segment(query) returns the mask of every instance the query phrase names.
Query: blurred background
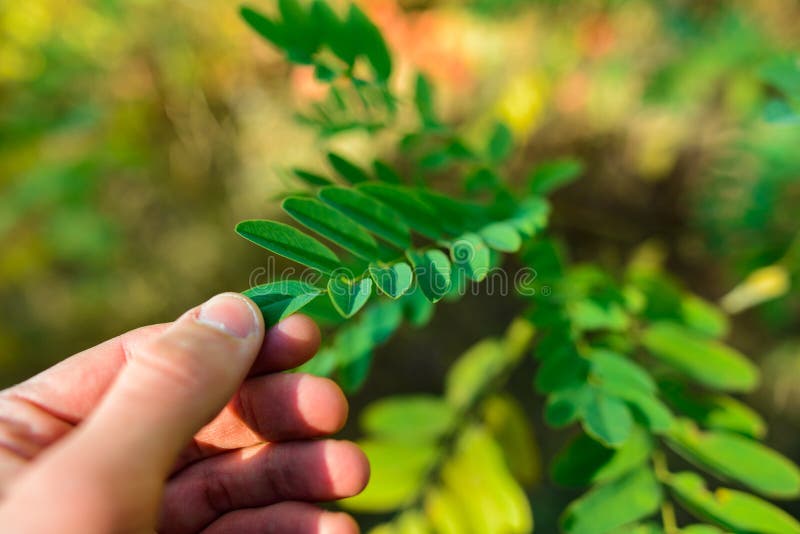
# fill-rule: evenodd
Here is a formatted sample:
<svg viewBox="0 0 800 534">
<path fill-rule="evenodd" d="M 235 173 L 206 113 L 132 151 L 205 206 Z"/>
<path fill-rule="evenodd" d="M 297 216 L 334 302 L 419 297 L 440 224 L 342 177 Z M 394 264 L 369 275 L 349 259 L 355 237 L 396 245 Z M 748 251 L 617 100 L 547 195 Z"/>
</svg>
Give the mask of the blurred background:
<svg viewBox="0 0 800 534">
<path fill-rule="evenodd" d="M 415 68 L 427 74 L 438 89 L 441 112 L 467 133 L 492 117 L 503 119 L 514 132 L 516 150 L 510 174 L 522 176 L 538 161 L 573 155 L 585 162 L 585 177 L 555 194 L 553 231 L 565 240 L 574 259 L 597 261 L 617 273 L 641 243 L 662 256 L 669 270 L 704 297 L 716 302 L 746 279 L 745 294 L 727 298 L 729 309 L 749 308 L 735 316 L 732 343 L 760 363 L 766 383 L 751 400 L 771 425 L 770 443 L 797 461 L 800 457 L 800 200 L 800 114 L 800 16 L 800 4 L 793 0 L 705 1 L 363 0 L 359 3 L 382 30 L 395 56 L 397 89 L 408 94 Z M 323 168 L 325 150 L 332 147 L 360 162 L 378 155 L 388 160 L 401 129 L 376 136 L 355 133 L 322 140 L 294 118 L 297 111 L 320 97 L 310 71 L 291 67 L 239 19 L 237 2 L 180 0 L 0 0 L 0 387 L 11 384 L 83 348 L 140 325 L 169 320 L 218 291 L 246 289 L 251 274 L 268 256 L 232 233 L 237 220 L 279 216 L 275 196 L 294 187 L 288 167 Z M 440 391 L 444 369 L 467 345 L 484 336 L 501 332 L 520 304 L 497 297 L 469 297 L 465 303 L 440 306 L 433 323 L 423 332 L 406 331 L 381 350 L 366 388 L 353 400 L 356 408 L 374 396 L 405 391 Z M 542 409 L 526 379 L 515 386 L 537 418 Z M 541 445 L 543 455 L 551 454 L 563 439 Z M 548 499 L 562 499 L 542 491 L 538 522 Z M 275 11 L 271 1 L 252 2 L 267 13 Z"/>
</svg>

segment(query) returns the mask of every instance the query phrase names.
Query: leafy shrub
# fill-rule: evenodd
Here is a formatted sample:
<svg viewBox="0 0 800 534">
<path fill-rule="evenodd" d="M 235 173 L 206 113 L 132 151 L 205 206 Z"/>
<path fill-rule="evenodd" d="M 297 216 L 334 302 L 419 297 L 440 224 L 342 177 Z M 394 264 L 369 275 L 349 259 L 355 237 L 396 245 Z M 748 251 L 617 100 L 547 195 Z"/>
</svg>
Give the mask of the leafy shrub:
<svg viewBox="0 0 800 534">
<path fill-rule="evenodd" d="M 374 351 L 406 323 L 419 329 L 429 321 L 439 300 L 456 301 L 480 283 L 522 301 L 523 310 L 501 337 L 483 339 L 458 358 L 447 373 L 443 396 L 417 395 L 382 397 L 361 414 L 362 444 L 374 467 L 371 482 L 364 494 L 340 503 L 346 510 L 392 515 L 372 532 L 532 532 L 534 521 L 527 491 L 541 470 L 533 429 L 518 400 L 505 387 L 531 353 L 537 362 L 533 390 L 544 398 L 544 419 L 554 428 L 575 426 L 580 429 L 549 466 L 550 476 L 560 486 L 587 489 L 562 512 L 561 530 L 573 534 L 684 532 L 697 534 L 726 531 L 778 534 L 800 532 L 800 523 L 768 500 L 800 496 L 800 472 L 792 462 L 760 443 L 766 431 L 763 419 L 734 396 L 757 388 L 760 373 L 748 358 L 722 341 L 730 330 L 725 313 L 684 288 L 642 255 L 616 277 L 593 264 L 572 264 L 547 231 L 549 192 L 579 177 L 583 165 L 572 159 L 545 162 L 522 177 L 510 173 L 514 134 L 501 122 L 488 129 L 485 141 L 476 147 L 437 114 L 434 88 L 422 74 L 417 76 L 413 95 L 396 94 L 389 83 L 393 61 L 379 30 L 355 4 L 341 15 L 322 0 L 303 5 L 296 0 L 278 0 L 279 14 L 271 18 L 246 6 L 241 16 L 262 36 L 284 52 L 288 62 L 313 66 L 315 79 L 327 87 L 326 97 L 301 119 L 328 137 L 354 128 L 374 132 L 395 127 L 400 107 L 413 105 L 417 127 L 404 131 L 398 143 L 399 160 L 391 164 L 376 160 L 368 170 L 333 152 L 327 155 L 332 173 L 292 170 L 303 191 L 286 196 L 281 207 L 298 226 L 270 220 L 243 220 L 235 230 L 251 242 L 308 268 L 301 276 L 275 279 L 244 291 L 260 306 L 269 324 L 302 309 L 336 332 L 304 370 L 335 378 L 347 392 L 356 392 L 368 378 Z M 701 523 L 678 527 L 675 504 Z"/>
</svg>

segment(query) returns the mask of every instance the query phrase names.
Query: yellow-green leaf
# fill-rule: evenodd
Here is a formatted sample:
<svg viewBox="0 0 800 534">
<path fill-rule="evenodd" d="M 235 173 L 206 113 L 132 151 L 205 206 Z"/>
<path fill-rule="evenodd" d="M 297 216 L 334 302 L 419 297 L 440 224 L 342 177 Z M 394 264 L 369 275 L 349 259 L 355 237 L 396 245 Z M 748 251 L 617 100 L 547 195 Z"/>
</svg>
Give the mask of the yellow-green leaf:
<svg viewBox="0 0 800 534">
<path fill-rule="evenodd" d="M 409 395 L 405 396 L 386 397 L 378 400 L 368 406 L 361 415 L 360 422 L 363 429 L 372 437 L 387 439 L 395 441 L 425 442 L 434 441 L 448 431 L 455 421 L 456 413 L 453 407 L 441 398 L 429 395 Z"/>
</svg>

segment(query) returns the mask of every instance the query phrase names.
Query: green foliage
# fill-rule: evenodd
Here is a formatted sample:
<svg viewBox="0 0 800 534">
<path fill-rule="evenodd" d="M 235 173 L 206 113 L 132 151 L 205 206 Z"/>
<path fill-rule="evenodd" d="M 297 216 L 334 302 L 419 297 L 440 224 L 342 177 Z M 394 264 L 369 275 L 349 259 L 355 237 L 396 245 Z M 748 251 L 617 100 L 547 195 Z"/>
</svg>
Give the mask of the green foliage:
<svg viewBox="0 0 800 534">
<path fill-rule="evenodd" d="M 718 532 L 715 526 L 696 524 L 677 530 L 674 503 L 698 519 L 735 532 L 797 532 L 797 523 L 780 509 L 744 491 L 722 489 L 710 494 L 699 473 L 670 473 L 666 452 L 674 452 L 704 472 L 773 499 L 800 496 L 800 475 L 794 463 L 759 442 L 765 434 L 764 420 L 730 393 L 751 393 L 760 381 L 757 366 L 723 340 L 730 328 L 726 313 L 686 289 L 651 263 L 634 259 L 619 277 L 591 264 L 571 264 L 546 229 L 551 209 L 544 195 L 573 182 L 584 172 L 584 165 L 571 157 L 540 163 L 522 179 L 505 176 L 517 147 L 512 129 L 500 120 L 489 124 L 475 144 L 438 114 L 433 84 L 419 73 L 411 95 L 395 94 L 386 83 L 391 73 L 391 57 L 376 27 L 354 6 L 342 20 L 323 0 L 310 3 L 279 2 L 281 19 L 270 19 L 245 8 L 244 19 L 295 63 L 315 65 L 317 80 L 330 84 L 329 94 L 336 99 L 342 80 L 352 89 L 382 93 L 385 103 L 412 102 L 417 124 L 399 138 L 397 165 L 375 159 L 369 171 L 333 152 L 326 155 L 335 177 L 294 169 L 308 191 L 284 199 L 282 208 L 297 223 L 331 243 L 333 250 L 299 229 L 275 221 L 244 221 L 236 231 L 256 244 L 310 268 L 316 278 L 272 283 L 250 290 L 270 323 L 304 307 L 309 314 L 336 326 L 326 346 L 300 370 L 334 377 L 348 393 L 358 390 L 368 378 L 376 350 L 405 323 L 423 327 L 440 301 L 458 301 L 469 284 L 479 284 L 512 253 L 516 263 L 536 274 L 509 288 L 524 310 L 501 338 L 486 338 L 465 352 L 448 370 L 442 394 L 387 397 L 371 403 L 361 415 L 362 443 L 374 470 L 367 491 L 340 504 L 350 511 L 391 514 L 374 532 L 521 533 L 533 531 L 532 509 L 525 490 L 538 479 L 541 460 L 530 420 L 519 401 L 504 392 L 508 379 L 520 372 L 529 354 L 536 360 L 534 389 L 544 396 L 544 420 L 553 427 L 575 426 L 579 430 L 554 460 L 549 471 L 556 484 L 587 489 L 562 512 L 560 527 L 567 534 Z M 385 124 L 359 122 L 364 108 L 338 98 L 345 121 L 313 121 L 321 135 L 332 135 L 349 123 L 377 131 Z M 356 78 L 358 61 L 370 65 L 372 78 Z M 437 187 L 436 175 L 450 178 L 447 188 Z M 297 32 L 313 30 L 314 38 L 296 39 Z"/>
</svg>

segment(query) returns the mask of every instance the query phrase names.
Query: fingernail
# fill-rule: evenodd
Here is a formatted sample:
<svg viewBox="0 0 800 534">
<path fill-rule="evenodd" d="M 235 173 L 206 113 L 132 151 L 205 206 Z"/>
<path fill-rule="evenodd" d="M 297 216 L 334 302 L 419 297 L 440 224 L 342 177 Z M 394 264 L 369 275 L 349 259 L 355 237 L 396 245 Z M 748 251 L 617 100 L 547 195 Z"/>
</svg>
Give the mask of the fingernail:
<svg viewBox="0 0 800 534">
<path fill-rule="evenodd" d="M 197 321 L 218 329 L 239 338 L 246 338 L 258 328 L 258 321 L 252 306 L 241 296 L 231 293 L 225 293 L 213 297 L 201 306 Z"/>
</svg>

